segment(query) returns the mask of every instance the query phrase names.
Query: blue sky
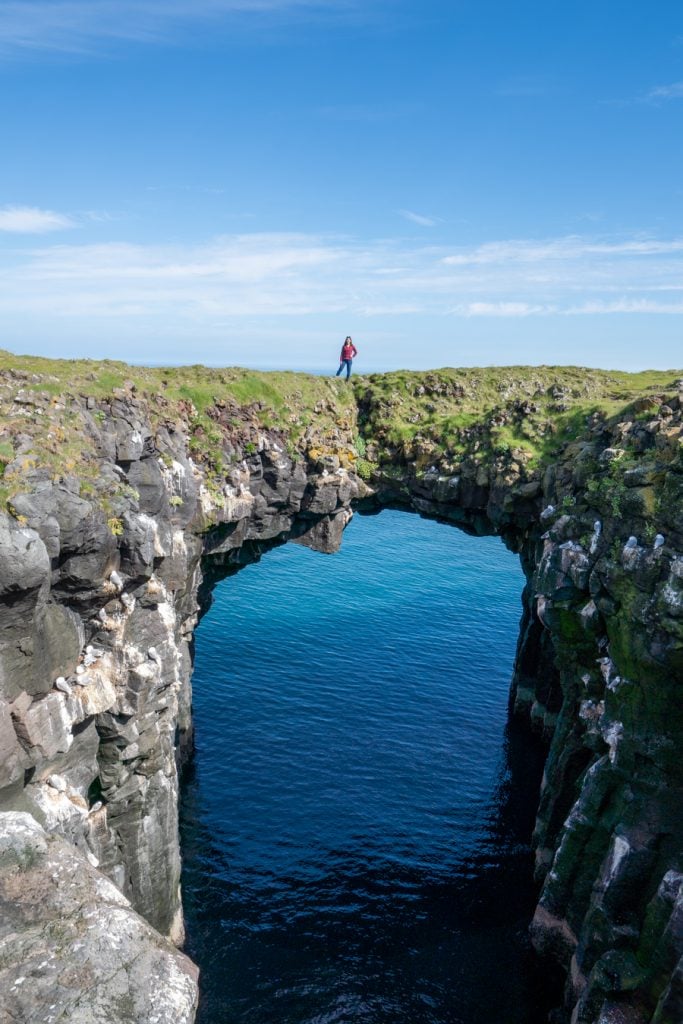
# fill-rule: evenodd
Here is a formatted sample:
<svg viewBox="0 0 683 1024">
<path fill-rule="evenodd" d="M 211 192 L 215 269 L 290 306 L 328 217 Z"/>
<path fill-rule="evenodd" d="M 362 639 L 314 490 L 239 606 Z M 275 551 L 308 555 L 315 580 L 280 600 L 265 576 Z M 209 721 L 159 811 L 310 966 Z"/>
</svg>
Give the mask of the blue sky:
<svg viewBox="0 0 683 1024">
<path fill-rule="evenodd" d="M 332 368 L 343 336 L 354 336 L 360 369 L 504 363 L 569 363 L 630 369 L 683 367 L 683 9 L 679 2 L 488 0 L 4 0 L 0 10 L 0 324 L 0 347 L 36 354 L 122 358 L 134 361 Z"/>
</svg>

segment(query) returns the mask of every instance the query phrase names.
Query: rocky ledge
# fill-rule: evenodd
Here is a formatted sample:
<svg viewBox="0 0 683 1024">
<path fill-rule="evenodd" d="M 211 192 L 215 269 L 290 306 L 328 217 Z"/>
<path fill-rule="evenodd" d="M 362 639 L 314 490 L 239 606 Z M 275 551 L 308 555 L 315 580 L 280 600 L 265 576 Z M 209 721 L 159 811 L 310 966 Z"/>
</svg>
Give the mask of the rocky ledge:
<svg viewBox="0 0 683 1024">
<path fill-rule="evenodd" d="M 675 374 L 625 375 L 561 368 L 447 371 L 359 378 L 354 385 L 293 374 L 263 375 L 234 371 L 132 369 L 119 364 L 51 363 L 5 355 L 0 358 L 0 713 L 0 832 L 10 860 L 0 860 L 3 900 L 15 901 L 0 966 L 14 974 L 0 996 L 0 1019 L 61 1020 L 191 1020 L 195 995 L 188 963 L 134 916 L 126 901 L 160 934 L 183 942 L 177 814 L 178 768 L 191 746 L 192 634 L 215 581 L 289 539 L 329 552 L 336 549 L 355 505 L 400 505 L 475 532 L 496 532 L 519 554 L 527 577 L 511 707 L 548 741 L 548 755 L 534 838 L 540 898 L 531 930 L 537 949 L 566 971 L 566 984 L 556 1020 L 582 1024 L 679 1024 L 683 1017 L 683 704 L 683 483 L 681 382 Z M 55 989 L 49 978 L 79 972 L 82 923 L 97 903 L 103 923 L 116 918 L 129 940 L 85 982 L 80 1003 L 71 981 Z M 148 968 L 138 972 L 128 954 L 137 941 Z M 24 983 L 34 998 L 27 1018 L 20 999 Z M 49 938 L 65 915 L 64 942 Z M 81 878 L 68 902 L 63 887 Z M 40 881 L 26 873 L 34 858 Z M 30 894 L 41 890 L 40 915 Z M 64 873 L 44 865 L 63 861 Z"/>
<path fill-rule="evenodd" d="M 178 1024 L 192 1024 L 197 998 L 195 966 L 136 913 L 119 889 L 94 868 L 74 846 L 56 834 L 49 834 L 27 813 L 7 812 L 0 814 L 0 986 L 3 993 L 3 1020 L 55 1024 L 63 1019 L 82 1024 L 99 1024 L 174 1021 Z"/>
</svg>

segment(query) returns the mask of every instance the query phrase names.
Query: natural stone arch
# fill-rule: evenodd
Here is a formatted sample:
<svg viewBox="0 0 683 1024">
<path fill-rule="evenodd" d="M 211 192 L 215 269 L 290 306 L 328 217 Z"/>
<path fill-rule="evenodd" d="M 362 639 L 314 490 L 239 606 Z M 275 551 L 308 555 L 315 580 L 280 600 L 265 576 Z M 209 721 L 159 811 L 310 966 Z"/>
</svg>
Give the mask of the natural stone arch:
<svg viewBox="0 0 683 1024">
<path fill-rule="evenodd" d="M 29 812 L 91 856 L 159 929 L 180 936 L 176 761 L 191 733 L 190 697 L 191 643 L 199 609 L 201 562 L 223 572 L 288 538 L 331 551 L 338 542 L 354 502 L 398 503 L 477 532 L 497 532 L 519 554 L 528 580 L 513 692 L 515 712 L 547 736 L 550 746 L 535 835 L 541 896 L 533 928 L 534 941 L 567 969 L 566 1012 L 577 1024 L 612 1020 L 620 1012 L 636 1023 L 673 1024 L 680 1019 L 681 808 L 681 712 L 677 689 L 683 668 L 681 400 L 674 395 L 625 410 L 619 418 L 587 418 L 582 439 L 559 444 L 552 459 L 533 466 L 509 452 L 481 449 L 495 416 L 467 435 L 456 473 L 452 457 L 417 437 L 411 443 L 386 440 L 368 470 L 357 474 L 351 452 L 355 430 L 364 430 L 369 448 L 387 409 L 360 385 L 358 421 L 335 427 L 336 451 L 309 438 L 298 452 L 284 450 L 281 432 L 258 425 L 259 410 L 251 409 L 245 429 L 253 436 L 236 455 L 220 494 L 188 450 L 188 431 L 155 420 L 151 403 L 130 389 L 108 400 L 73 394 L 65 404 L 96 453 L 98 480 L 117 494 L 115 517 L 82 487 L 82 479 L 43 468 L 32 436 L 10 468 L 19 480 L 10 516 L 0 516 L 2 639 L 0 643 L 0 727 L 4 753 L 0 807 Z M 428 396 L 454 390 L 451 376 L 431 374 L 418 384 Z M 524 416 L 529 405 L 513 399 L 514 416 Z M 49 407 L 50 395 L 30 401 Z"/>
</svg>

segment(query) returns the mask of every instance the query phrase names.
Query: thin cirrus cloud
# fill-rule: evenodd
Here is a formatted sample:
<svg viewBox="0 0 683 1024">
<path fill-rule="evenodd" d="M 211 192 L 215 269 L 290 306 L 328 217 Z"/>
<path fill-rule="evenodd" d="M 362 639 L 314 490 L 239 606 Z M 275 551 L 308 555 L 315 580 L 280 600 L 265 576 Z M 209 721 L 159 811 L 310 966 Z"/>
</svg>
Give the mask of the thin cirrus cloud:
<svg viewBox="0 0 683 1024">
<path fill-rule="evenodd" d="M 515 318 L 539 315 L 547 315 L 557 311 L 553 306 L 520 302 L 472 302 L 456 308 L 452 312 L 469 317 L 475 316 Z"/>
<path fill-rule="evenodd" d="M 244 233 L 220 237 L 195 246 L 137 245 L 119 243 L 46 245 L 5 253 L 0 266 L 0 313 L 90 320 L 126 318 L 144 325 L 153 322 L 169 333 L 189 322 L 210 333 L 226 318 L 286 317 L 337 314 L 371 317 L 421 315 L 510 318 L 600 315 L 680 315 L 682 311 L 683 239 L 570 237 L 540 240 L 502 240 L 455 251 L 446 247 L 381 240 L 366 242 L 354 238 L 278 233 Z"/>
<path fill-rule="evenodd" d="M 427 216 L 405 209 L 398 210 L 400 216 L 409 221 L 423 227 L 435 227 L 439 221 L 435 218 Z"/>
<path fill-rule="evenodd" d="M 127 41 L 150 43 L 169 40 L 177 30 L 191 24 L 215 23 L 229 17 L 259 17 L 302 13 L 317 14 L 348 12 L 361 9 L 359 0 L 11 0 L 0 7 L 0 54 L 16 56 L 31 51 L 55 51 L 65 53 L 87 53 L 106 42 Z"/>
<path fill-rule="evenodd" d="M 77 223 L 70 217 L 54 211 L 25 206 L 8 206 L 0 208 L 0 232 L 23 234 L 39 234 L 76 227 Z"/>
<path fill-rule="evenodd" d="M 683 81 L 680 81 L 655 87 L 648 92 L 645 98 L 651 101 L 662 101 L 676 99 L 683 99 Z"/>
<path fill-rule="evenodd" d="M 573 235 L 541 241 L 519 240 L 496 241 L 446 256 L 443 262 L 449 265 L 465 265 L 508 263 L 538 263 L 544 261 L 569 261 L 586 258 L 652 256 L 683 253 L 683 239 L 666 240 L 647 238 L 639 238 L 615 240 L 598 240 Z"/>
</svg>

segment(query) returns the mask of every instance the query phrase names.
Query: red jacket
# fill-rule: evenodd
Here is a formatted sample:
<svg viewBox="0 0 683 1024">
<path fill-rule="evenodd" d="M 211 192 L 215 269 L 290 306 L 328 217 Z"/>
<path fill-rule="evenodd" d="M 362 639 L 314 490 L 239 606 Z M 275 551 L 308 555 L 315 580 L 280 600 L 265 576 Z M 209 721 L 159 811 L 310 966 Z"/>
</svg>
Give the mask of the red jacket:
<svg viewBox="0 0 683 1024">
<path fill-rule="evenodd" d="M 357 355 L 357 351 L 355 347 L 352 343 L 344 343 L 341 352 L 340 360 L 342 361 L 352 359 Z"/>
</svg>

